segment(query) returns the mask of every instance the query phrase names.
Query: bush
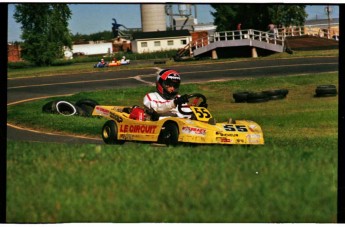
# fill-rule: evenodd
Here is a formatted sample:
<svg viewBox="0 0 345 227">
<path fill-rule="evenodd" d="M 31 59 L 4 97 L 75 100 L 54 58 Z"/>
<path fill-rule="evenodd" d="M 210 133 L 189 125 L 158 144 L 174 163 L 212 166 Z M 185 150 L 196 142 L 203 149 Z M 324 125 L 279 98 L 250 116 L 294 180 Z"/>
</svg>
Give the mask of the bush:
<svg viewBox="0 0 345 227">
<path fill-rule="evenodd" d="M 26 61 L 22 61 L 18 62 L 8 62 L 8 68 L 13 69 L 18 69 L 29 68 L 34 66 L 35 65 L 31 63 Z"/>
<path fill-rule="evenodd" d="M 73 61 L 75 60 L 71 60 L 57 59 L 59 60 L 54 60 L 51 65 L 52 66 L 59 66 L 70 65 L 76 62 Z"/>
</svg>

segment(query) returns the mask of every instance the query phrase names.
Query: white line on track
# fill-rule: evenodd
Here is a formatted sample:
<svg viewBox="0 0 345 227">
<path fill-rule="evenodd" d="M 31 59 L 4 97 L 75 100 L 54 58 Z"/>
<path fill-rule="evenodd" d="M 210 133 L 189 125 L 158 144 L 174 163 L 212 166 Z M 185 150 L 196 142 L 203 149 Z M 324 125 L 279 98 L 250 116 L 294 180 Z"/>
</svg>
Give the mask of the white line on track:
<svg viewBox="0 0 345 227">
<path fill-rule="evenodd" d="M 37 133 L 49 135 L 62 136 L 74 137 L 77 138 L 88 139 L 100 141 L 102 140 L 99 138 L 88 137 L 84 136 L 69 134 L 64 133 L 64 134 L 59 133 L 45 132 L 33 129 L 21 127 L 8 123 L 7 122 L 7 126 L 20 130 L 32 132 Z"/>
</svg>

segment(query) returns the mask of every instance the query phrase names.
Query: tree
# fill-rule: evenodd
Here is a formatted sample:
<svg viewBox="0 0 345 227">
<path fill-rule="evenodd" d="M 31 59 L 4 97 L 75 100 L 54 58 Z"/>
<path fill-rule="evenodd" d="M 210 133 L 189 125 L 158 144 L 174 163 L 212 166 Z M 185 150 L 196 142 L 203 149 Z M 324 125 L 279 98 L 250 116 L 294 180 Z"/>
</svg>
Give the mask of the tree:
<svg viewBox="0 0 345 227">
<path fill-rule="evenodd" d="M 71 17 L 71 12 L 67 4 L 43 4 L 37 3 L 35 4 L 17 4 L 14 16 L 15 20 L 21 24 L 22 33 L 21 37 L 24 41 L 22 45 L 22 57 L 26 60 L 32 62 L 38 66 L 49 65 L 56 59 L 63 57 L 64 51 L 64 46 L 71 48 L 72 44 L 71 35 L 68 29 L 68 21 Z"/>
<path fill-rule="evenodd" d="M 305 5 L 275 4 L 210 4 L 216 11 L 211 13 L 214 17 L 214 24 L 217 25 L 217 31 L 235 30 L 238 23 L 242 24 L 242 29 L 254 29 L 266 31 L 268 24 L 274 23 L 273 24 L 285 26 L 296 25 L 296 26 L 303 25 L 307 16 L 308 16 L 305 11 Z"/>
</svg>

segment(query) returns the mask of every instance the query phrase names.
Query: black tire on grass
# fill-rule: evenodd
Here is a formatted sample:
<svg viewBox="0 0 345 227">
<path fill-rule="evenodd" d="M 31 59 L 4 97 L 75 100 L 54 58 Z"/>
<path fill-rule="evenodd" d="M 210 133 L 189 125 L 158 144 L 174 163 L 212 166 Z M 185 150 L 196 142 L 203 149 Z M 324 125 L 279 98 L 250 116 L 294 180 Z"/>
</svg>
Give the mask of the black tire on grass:
<svg viewBox="0 0 345 227">
<path fill-rule="evenodd" d="M 247 102 L 250 103 L 266 102 L 270 99 L 268 95 L 262 92 L 251 92 L 253 93 L 249 93 L 247 97 Z"/>
<path fill-rule="evenodd" d="M 271 90 L 263 91 L 262 93 L 266 94 L 270 99 L 270 100 L 274 100 L 281 99 L 285 98 L 288 93 L 288 90 L 286 89 L 278 89 L 276 90 Z"/>
<path fill-rule="evenodd" d="M 284 95 L 272 95 L 274 96 L 269 96 L 269 100 L 278 100 L 286 98 L 286 96 Z"/>
<path fill-rule="evenodd" d="M 337 90 L 335 85 L 319 85 L 315 90 L 315 97 L 323 97 L 336 96 L 337 94 Z"/>
<path fill-rule="evenodd" d="M 71 103 L 67 101 L 57 101 L 56 104 L 56 109 L 58 113 L 62 115 L 69 116 L 77 115 L 78 113 L 76 107 Z"/>
<path fill-rule="evenodd" d="M 87 117 L 91 117 L 92 115 L 92 113 L 96 105 L 100 105 L 99 104 L 97 101 L 90 99 L 82 99 L 78 101 L 77 101 L 75 105 L 79 107 L 84 110 L 84 114 L 83 116 Z"/>
<path fill-rule="evenodd" d="M 56 105 L 57 101 L 51 101 L 49 102 L 44 105 L 43 104 L 42 111 L 42 112 L 49 113 L 58 113 L 56 109 Z"/>
<path fill-rule="evenodd" d="M 247 100 L 248 94 L 251 92 L 235 92 L 237 93 L 233 93 L 233 97 L 235 101 L 235 102 L 239 103 L 246 102 Z"/>
</svg>

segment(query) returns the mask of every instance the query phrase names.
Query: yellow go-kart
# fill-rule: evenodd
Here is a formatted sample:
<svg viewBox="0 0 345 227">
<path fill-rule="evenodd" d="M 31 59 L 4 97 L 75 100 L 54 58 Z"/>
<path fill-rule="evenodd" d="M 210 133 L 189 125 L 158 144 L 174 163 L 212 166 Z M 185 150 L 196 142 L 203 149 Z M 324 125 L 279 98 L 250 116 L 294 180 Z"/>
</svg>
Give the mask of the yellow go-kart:
<svg viewBox="0 0 345 227">
<path fill-rule="evenodd" d="M 180 143 L 207 144 L 228 144 L 259 145 L 264 143 L 263 133 L 261 127 L 255 122 L 248 120 L 240 120 L 217 123 L 210 112 L 207 108 L 206 97 L 201 94 L 188 94 L 189 102 L 187 106 L 178 105 L 178 111 L 184 115 L 190 117 L 184 118 L 173 116 L 160 116 L 152 110 L 146 110 L 137 106 L 132 107 L 124 106 L 107 106 L 99 105 L 95 106 L 92 116 L 101 116 L 109 119 L 104 125 L 102 129 L 102 135 L 103 141 L 107 144 L 122 144 L 126 141 L 142 141 L 170 145 L 176 145 Z M 133 118 L 134 112 L 137 112 Z"/>
</svg>

